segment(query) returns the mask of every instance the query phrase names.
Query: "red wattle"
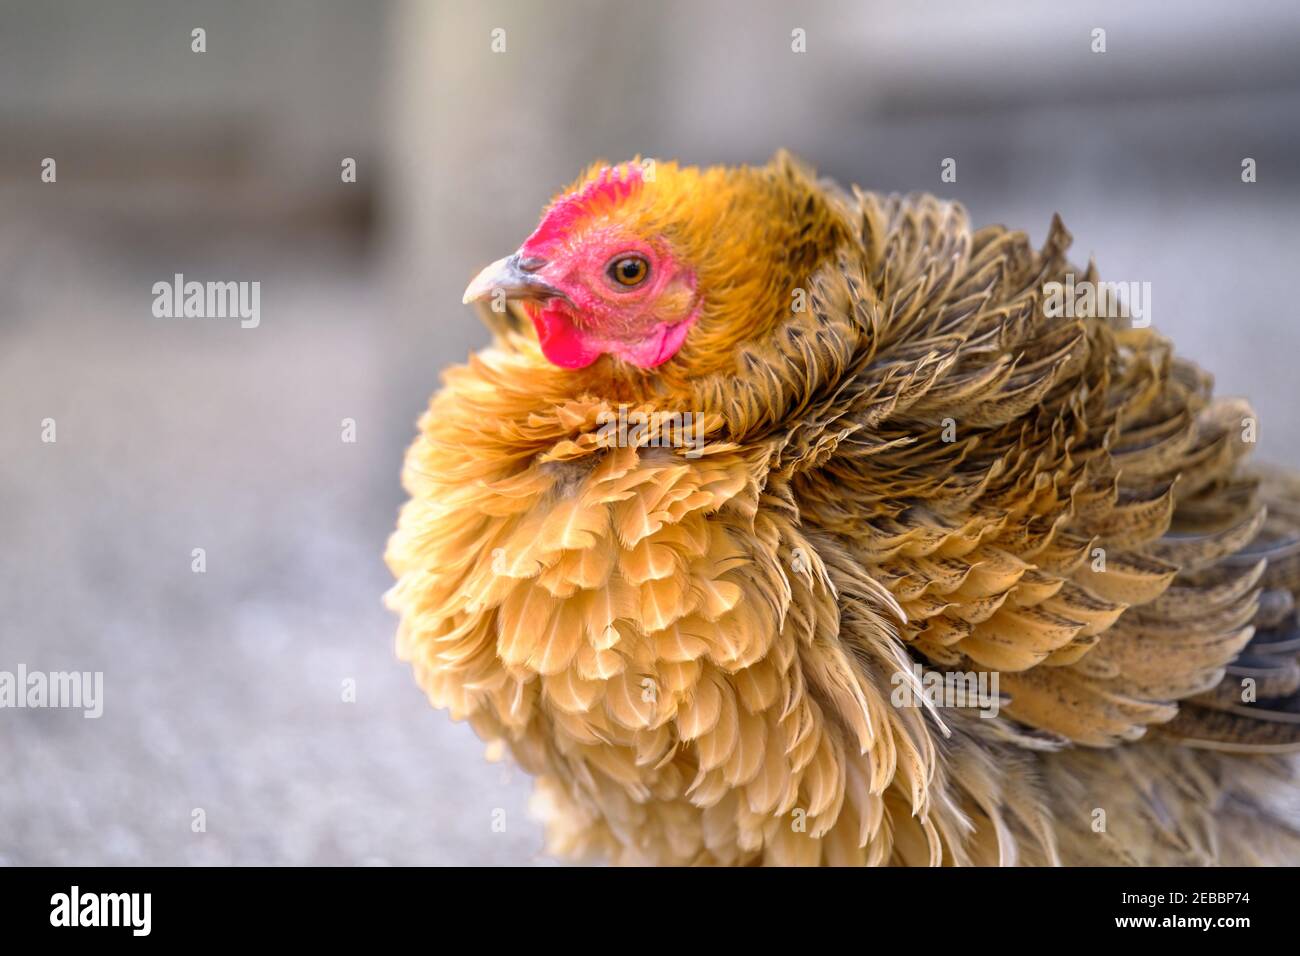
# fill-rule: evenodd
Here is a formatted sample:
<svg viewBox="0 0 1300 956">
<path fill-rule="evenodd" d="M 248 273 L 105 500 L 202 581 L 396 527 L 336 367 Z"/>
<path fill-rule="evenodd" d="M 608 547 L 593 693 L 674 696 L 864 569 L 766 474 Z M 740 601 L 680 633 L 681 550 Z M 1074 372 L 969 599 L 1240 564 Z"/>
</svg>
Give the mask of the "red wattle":
<svg viewBox="0 0 1300 956">
<path fill-rule="evenodd" d="M 584 342 L 582 334 L 561 310 L 544 308 L 532 312 L 532 318 L 543 354 L 553 364 L 561 368 L 577 369 L 589 366 L 599 358 L 601 351 Z"/>
</svg>

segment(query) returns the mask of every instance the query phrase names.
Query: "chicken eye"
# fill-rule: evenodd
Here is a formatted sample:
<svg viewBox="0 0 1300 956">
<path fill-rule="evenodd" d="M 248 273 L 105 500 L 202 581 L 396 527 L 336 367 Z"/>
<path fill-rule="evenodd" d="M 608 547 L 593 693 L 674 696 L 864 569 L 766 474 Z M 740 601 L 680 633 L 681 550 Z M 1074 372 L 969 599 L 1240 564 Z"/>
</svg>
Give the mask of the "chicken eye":
<svg viewBox="0 0 1300 956">
<path fill-rule="evenodd" d="M 629 255 L 616 258 L 610 264 L 607 270 L 608 275 L 616 282 L 622 286 L 629 287 L 635 286 L 643 282 L 649 274 L 649 262 L 644 258 L 637 255 Z"/>
</svg>

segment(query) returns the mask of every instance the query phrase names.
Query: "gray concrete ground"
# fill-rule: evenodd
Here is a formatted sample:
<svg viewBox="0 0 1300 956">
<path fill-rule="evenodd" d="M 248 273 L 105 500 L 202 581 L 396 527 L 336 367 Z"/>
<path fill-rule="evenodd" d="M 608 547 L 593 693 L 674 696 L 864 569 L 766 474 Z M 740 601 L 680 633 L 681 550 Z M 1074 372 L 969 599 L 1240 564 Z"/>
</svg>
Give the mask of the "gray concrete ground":
<svg viewBox="0 0 1300 956">
<path fill-rule="evenodd" d="M 221 320 L 167 320 L 150 316 L 149 283 L 46 286 L 0 345 L 0 498 L 5 518 L 0 563 L 0 669 L 104 671 L 104 711 L 98 720 L 65 710 L 5 710 L 0 717 L 0 860 L 12 864 L 305 863 L 480 864 L 531 861 L 541 841 L 526 813 L 527 785 L 517 770 L 486 763 L 475 735 L 430 708 L 392 651 L 393 620 L 379 600 L 389 581 L 380 556 L 395 513 L 400 449 L 420 405 L 394 409 L 384 373 L 383 312 L 366 280 L 282 272 L 263 279 L 263 325 L 246 331 Z M 340 420 L 357 420 L 357 443 L 341 442 Z M 57 443 L 39 442 L 41 420 L 57 422 Z M 191 552 L 206 549 L 207 573 L 193 574 Z M 191 832 L 194 809 L 206 811 L 206 833 Z M 506 810 L 505 833 L 491 829 L 494 809 Z M 344 680 L 355 680 L 355 703 L 342 702 Z"/>
</svg>

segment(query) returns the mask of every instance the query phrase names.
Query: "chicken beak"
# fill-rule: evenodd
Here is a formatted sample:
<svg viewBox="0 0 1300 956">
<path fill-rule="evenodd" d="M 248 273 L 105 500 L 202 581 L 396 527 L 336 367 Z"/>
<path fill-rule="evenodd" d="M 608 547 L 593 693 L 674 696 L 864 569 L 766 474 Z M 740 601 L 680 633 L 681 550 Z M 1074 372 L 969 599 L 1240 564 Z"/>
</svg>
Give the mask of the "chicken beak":
<svg viewBox="0 0 1300 956">
<path fill-rule="evenodd" d="M 544 280 L 536 271 L 541 264 L 539 260 L 524 260 L 518 252 L 489 264 L 474 278 L 464 292 L 462 301 L 466 304 L 490 298 L 500 291 L 507 300 L 518 299 L 530 299 L 567 298 L 564 293 Z"/>
</svg>

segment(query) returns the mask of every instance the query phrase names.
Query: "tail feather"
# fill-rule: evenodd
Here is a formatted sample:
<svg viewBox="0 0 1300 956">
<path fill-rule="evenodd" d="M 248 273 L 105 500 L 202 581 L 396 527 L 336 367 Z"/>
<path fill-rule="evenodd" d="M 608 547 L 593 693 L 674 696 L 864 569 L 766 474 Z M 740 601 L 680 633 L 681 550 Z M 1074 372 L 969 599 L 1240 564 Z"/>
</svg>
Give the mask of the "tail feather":
<svg viewBox="0 0 1300 956">
<path fill-rule="evenodd" d="M 1191 747 L 1237 753 L 1300 753 L 1300 625 L 1295 608 L 1300 591 L 1300 476 L 1276 469 L 1259 470 L 1259 493 L 1268 513 L 1259 534 L 1241 550 L 1219 562 L 1223 566 L 1247 569 L 1266 563 L 1260 583 L 1264 588 L 1254 620 L 1257 631 L 1250 642 L 1225 670 L 1223 680 L 1212 689 L 1183 703 L 1176 717 L 1161 728 L 1161 733 Z"/>
</svg>

